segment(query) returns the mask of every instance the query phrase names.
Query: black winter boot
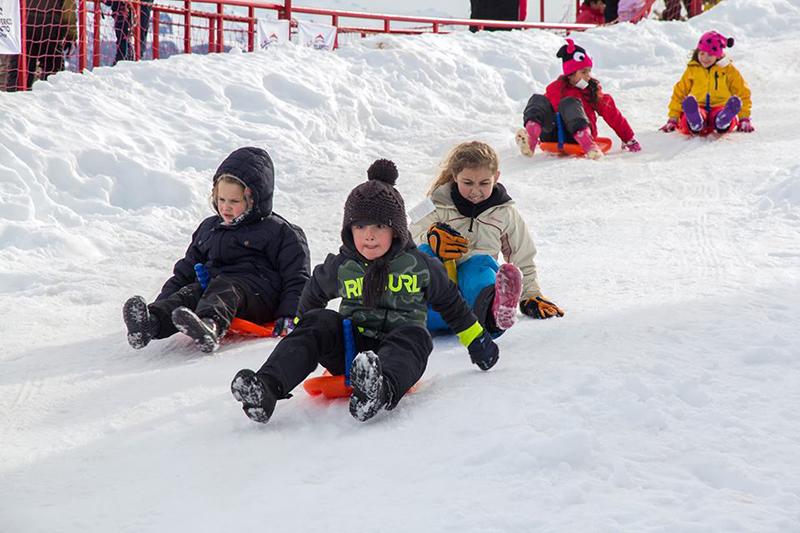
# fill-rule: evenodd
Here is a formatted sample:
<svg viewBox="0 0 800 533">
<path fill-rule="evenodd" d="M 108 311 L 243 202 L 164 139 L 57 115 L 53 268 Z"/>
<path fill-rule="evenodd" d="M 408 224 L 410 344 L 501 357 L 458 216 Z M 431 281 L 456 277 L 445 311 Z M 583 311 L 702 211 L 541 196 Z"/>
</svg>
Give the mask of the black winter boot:
<svg viewBox="0 0 800 533">
<path fill-rule="evenodd" d="M 267 423 L 274 411 L 278 395 L 262 376 L 248 369 L 238 371 L 231 384 L 231 391 L 235 399 L 243 404 L 242 408 L 246 415 L 253 420 L 260 423 Z"/>
<path fill-rule="evenodd" d="M 390 388 L 383 375 L 379 359 L 375 353 L 369 351 L 356 355 L 350 370 L 350 383 L 353 389 L 349 404 L 350 414 L 359 421 L 368 421 L 391 402 L 391 393 Z"/>
<path fill-rule="evenodd" d="M 135 349 L 140 349 L 146 346 L 158 332 L 159 326 L 157 319 L 149 313 L 146 300 L 142 297 L 137 295 L 130 298 L 126 301 L 123 307 L 123 319 L 127 328 L 127 339 L 130 345 Z"/>
<path fill-rule="evenodd" d="M 205 353 L 211 353 L 217 350 L 219 346 L 219 327 L 213 319 L 209 318 L 200 318 L 191 310 L 182 306 L 175 309 L 172 313 L 172 320 L 176 328 L 181 332 L 192 338 L 200 350 Z"/>
</svg>

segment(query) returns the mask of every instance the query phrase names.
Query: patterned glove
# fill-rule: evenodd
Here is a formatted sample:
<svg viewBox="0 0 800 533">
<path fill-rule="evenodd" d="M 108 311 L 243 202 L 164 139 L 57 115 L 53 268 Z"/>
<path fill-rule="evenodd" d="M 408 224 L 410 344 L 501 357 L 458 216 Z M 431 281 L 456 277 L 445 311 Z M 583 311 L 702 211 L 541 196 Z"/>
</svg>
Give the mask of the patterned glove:
<svg viewBox="0 0 800 533">
<path fill-rule="evenodd" d="M 482 370 L 486 371 L 493 367 L 497 362 L 499 358 L 499 349 L 488 332 L 484 330 L 481 336 L 474 339 L 467 348 L 472 362 L 478 366 Z"/>
<path fill-rule="evenodd" d="M 669 118 L 666 124 L 660 128 L 660 131 L 665 132 L 671 132 L 675 131 L 678 127 L 678 122 L 677 120 L 673 118 Z"/>
<path fill-rule="evenodd" d="M 520 303 L 520 308 L 523 313 L 536 319 L 544 319 L 551 318 L 556 316 L 560 317 L 564 316 L 564 312 L 552 302 L 541 297 L 538 296 L 529 298 Z"/>
<path fill-rule="evenodd" d="M 641 151 L 642 149 L 639 143 L 634 139 L 632 139 L 626 143 L 624 143 L 622 148 L 630 150 L 633 153 Z"/>
<path fill-rule="evenodd" d="M 749 133 L 753 132 L 754 128 L 749 117 L 741 119 L 737 128 L 737 131 Z"/>
<path fill-rule="evenodd" d="M 290 334 L 295 328 L 295 318 L 290 316 L 286 316 L 284 317 L 279 317 L 275 322 L 274 328 L 272 333 L 272 337 L 281 337 Z"/>
<path fill-rule="evenodd" d="M 468 239 L 464 238 L 461 234 L 446 223 L 436 222 L 431 225 L 427 233 L 428 242 L 435 254 L 443 260 L 452 259 L 459 259 L 463 254 L 467 252 Z"/>
</svg>

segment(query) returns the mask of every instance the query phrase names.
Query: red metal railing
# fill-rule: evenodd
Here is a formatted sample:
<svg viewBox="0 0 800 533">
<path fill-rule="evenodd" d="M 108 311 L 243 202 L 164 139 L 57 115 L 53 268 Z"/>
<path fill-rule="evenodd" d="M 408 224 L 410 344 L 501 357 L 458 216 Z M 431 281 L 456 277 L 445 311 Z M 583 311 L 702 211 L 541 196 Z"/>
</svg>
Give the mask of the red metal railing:
<svg viewBox="0 0 800 533">
<path fill-rule="evenodd" d="M 590 24 L 556 23 L 543 22 L 545 0 L 540 0 L 540 22 L 516 22 L 393 15 L 296 6 L 289 0 L 281 4 L 251 0 L 185 0 L 169 4 L 153 4 L 150 0 L 78 0 L 77 24 L 79 37 L 77 47 L 68 54 L 62 54 L 61 45 L 56 48 L 58 56 L 67 63 L 56 70 L 66 69 L 82 72 L 88 68 L 112 64 L 119 60 L 138 60 L 148 57 L 157 59 L 178 53 L 220 53 L 233 46 L 252 52 L 256 45 L 257 20 L 268 12 L 276 13 L 279 19 L 288 19 L 296 26 L 296 15 L 329 17 L 338 34 L 354 34 L 363 36 L 382 33 L 395 34 L 446 33 L 454 28 L 466 26 L 481 30 L 489 28 L 516 29 L 541 29 L 567 32 L 580 31 L 594 27 Z M 28 24 L 22 24 L 23 55 L 7 57 L 17 58 L 14 74 L 15 83 L 7 90 L 28 89 L 41 58 L 27 58 L 26 54 L 34 55 L 38 49 L 29 47 L 35 34 L 45 41 L 53 30 L 42 38 L 41 28 L 31 27 L 31 19 L 26 17 L 25 0 L 21 0 L 21 20 L 28 20 Z M 691 16 L 702 11 L 702 0 L 691 0 Z M 152 22 L 152 44 L 147 51 L 148 22 Z M 45 78 L 52 73 L 43 67 L 40 77 Z"/>
</svg>

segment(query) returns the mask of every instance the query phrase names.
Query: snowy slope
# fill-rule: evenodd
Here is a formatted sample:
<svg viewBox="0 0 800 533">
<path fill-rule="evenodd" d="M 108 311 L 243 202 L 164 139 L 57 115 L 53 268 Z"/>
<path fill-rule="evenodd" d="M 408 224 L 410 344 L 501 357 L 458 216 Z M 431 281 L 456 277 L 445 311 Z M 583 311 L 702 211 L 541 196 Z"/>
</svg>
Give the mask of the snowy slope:
<svg viewBox="0 0 800 533">
<path fill-rule="evenodd" d="M 795 99 L 800 78 L 800 6 L 793 0 L 727 0 L 691 23 L 647 23 L 598 29 L 576 37 L 595 57 L 595 73 L 629 119 L 645 151 L 634 155 L 615 149 L 601 162 L 537 155 L 533 161 L 520 157 L 512 139 L 526 100 L 557 75 L 559 37 L 542 32 L 376 38 L 328 54 L 289 46 L 266 53 L 186 57 L 97 69 L 89 75 L 59 74 L 29 93 L 0 95 L 0 324 L 5 348 L 0 355 L 0 532 L 310 531 L 324 524 L 329 531 L 800 532 L 800 333 L 800 166 Z M 227 344 L 214 356 L 202 356 L 179 335 L 135 353 L 126 343 L 119 307 L 132 293 L 154 298 L 208 207 L 211 175 L 223 157 L 238 146 L 255 145 L 269 149 L 277 168 L 276 211 L 301 224 L 310 238 L 313 264 L 337 248 L 343 201 L 376 157 L 390 157 L 400 168 L 399 186 L 409 206 L 421 200 L 447 149 L 468 138 L 486 140 L 502 153 L 502 178 L 535 235 L 542 288 L 568 313 L 562 320 L 523 320 L 499 340 L 502 360 L 487 374 L 477 370 L 453 338 L 439 337 L 420 390 L 404 399 L 397 410 L 362 425 L 348 416 L 346 403 L 311 399 L 299 388 L 264 427 L 247 420 L 228 390 L 237 369 L 258 367 L 275 345 L 272 339 Z M 738 39 L 730 55 L 753 88 L 755 133 L 698 140 L 660 133 L 671 91 L 700 32 L 715 28 Z"/>
</svg>

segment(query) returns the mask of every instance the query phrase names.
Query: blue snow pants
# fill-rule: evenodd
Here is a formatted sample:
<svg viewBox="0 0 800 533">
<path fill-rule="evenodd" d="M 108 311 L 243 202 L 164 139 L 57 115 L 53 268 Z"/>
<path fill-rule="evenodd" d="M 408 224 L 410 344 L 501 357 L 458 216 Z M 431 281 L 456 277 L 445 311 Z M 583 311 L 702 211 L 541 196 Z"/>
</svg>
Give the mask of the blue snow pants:
<svg viewBox="0 0 800 533">
<path fill-rule="evenodd" d="M 489 255 L 476 255 L 457 265 L 457 281 L 458 287 L 467 304 L 472 308 L 479 293 L 486 287 L 495 284 L 496 274 L 499 268 L 497 261 Z M 428 331 L 450 331 L 449 327 L 438 312 L 434 311 L 429 304 L 428 309 L 427 327 Z M 437 257 L 428 244 L 422 244 L 417 248 L 433 257 Z"/>
</svg>

